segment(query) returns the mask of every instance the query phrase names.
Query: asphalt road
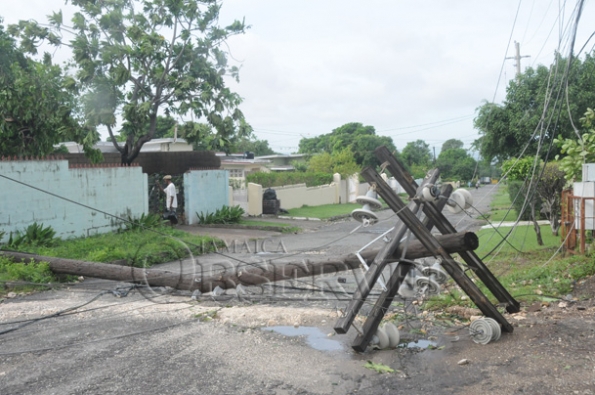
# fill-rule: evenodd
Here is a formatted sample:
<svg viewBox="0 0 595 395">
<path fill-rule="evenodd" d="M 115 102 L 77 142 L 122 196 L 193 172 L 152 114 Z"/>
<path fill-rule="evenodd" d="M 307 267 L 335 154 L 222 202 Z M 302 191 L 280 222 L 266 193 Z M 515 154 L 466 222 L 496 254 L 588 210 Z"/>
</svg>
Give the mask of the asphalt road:
<svg viewBox="0 0 595 395">
<path fill-rule="evenodd" d="M 169 289 L 133 289 L 125 296 L 128 284 L 99 280 L 87 280 L 70 286 L 6 300 L 0 304 L 0 394 L 332 394 L 365 393 L 451 394 L 460 382 L 473 383 L 478 379 L 466 371 L 449 372 L 439 381 L 427 380 L 421 375 L 439 354 L 421 353 L 413 351 L 356 354 L 348 346 L 356 333 L 330 337 L 335 346 L 314 346 L 301 337 L 289 337 L 261 328 L 275 326 L 318 328 L 324 339 L 348 300 L 349 293 L 342 297 L 324 290 L 338 283 L 347 291 L 356 284 L 353 273 L 341 273 L 327 278 L 295 282 L 283 287 L 270 286 L 238 296 L 232 291 L 223 295 L 194 295 Z M 331 257 L 354 252 L 393 226 L 397 219 L 390 210 L 380 212 L 381 221 L 376 226 L 356 229 L 359 224 L 352 220 L 303 224 L 305 231 L 297 235 L 265 234 L 249 231 L 245 234 L 235 233 L 231 239 L 239 249 L 198 257 L 196 261 L 175 262 L 160 266 L 165 269 L 179 268 L 185 272 L 194 271 L 201 265 L 247 265 L 277 258 L 276 264 L 289 260 Z M 461 214 L 447 216 L 459 231 L 476 229 L 485 222 Z M 472 192 L 477 210 L 486 212 L 494 186 L 484 186 Z M 395 374 L 383 376 L 363 367 L 366 360 L 385 362 L 398 369 Z M 339 283 L 340 276 L 347 282 Z"/>
</svg>

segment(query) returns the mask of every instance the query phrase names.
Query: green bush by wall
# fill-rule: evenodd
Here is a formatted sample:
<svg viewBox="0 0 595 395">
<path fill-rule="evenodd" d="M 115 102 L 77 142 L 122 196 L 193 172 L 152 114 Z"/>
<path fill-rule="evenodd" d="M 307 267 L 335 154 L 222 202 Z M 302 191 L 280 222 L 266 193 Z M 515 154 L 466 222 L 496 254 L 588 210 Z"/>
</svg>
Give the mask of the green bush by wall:
<svg viewBox="0 0 595 395">
<path fill-rule="evenodd" d="M 246 178 L 248 182 L 261 185 L 265 188 L 283 186 L 288 185 L 301 184 L 305 183 L 309 187 L 324 185 L 330 184 L 333 180 L 333 175 L 329 173 L 311 172 L 271 172 L 269 173 L 261 172 L 248 174 Z"/>
</svg>

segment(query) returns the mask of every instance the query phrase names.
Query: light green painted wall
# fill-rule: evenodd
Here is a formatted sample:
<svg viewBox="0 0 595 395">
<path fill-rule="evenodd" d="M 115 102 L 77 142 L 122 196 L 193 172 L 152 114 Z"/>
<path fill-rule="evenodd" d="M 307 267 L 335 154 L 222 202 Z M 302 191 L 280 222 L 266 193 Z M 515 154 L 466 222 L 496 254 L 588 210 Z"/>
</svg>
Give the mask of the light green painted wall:
<svg viewBox="0 0 595 395">
<path fill-rule="evenodd" d="M 107 232 L 117 229 L 121 223 L 117 218 L 137 217 L 148 212 L 148 199 L 147 195 L 148 179 L 140 167 L 98 167 L 69 169 L 67 160 L 24 160 L 22 161 L 0 161 L 0 226 L 0 230 L 6 232 L 3 241 L 7 240 L 11 231 L 21 231 L 34 222 L 51 226 L 60 238 L 77 237 Z"/>
</svg>

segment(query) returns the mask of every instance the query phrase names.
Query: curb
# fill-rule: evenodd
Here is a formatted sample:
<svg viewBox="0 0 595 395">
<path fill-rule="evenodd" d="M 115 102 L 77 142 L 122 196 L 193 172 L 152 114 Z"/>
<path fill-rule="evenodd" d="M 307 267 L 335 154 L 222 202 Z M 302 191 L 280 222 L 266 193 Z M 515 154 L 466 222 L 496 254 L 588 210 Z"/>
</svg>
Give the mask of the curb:
<svg viewBox="0 0 595 395">
<path fill-rule="evenodd" d="M 307 221 L 323 221 L 319 218 L 307 217 L 298 217 L 282 216 L 278 216 L 275 218 L 282 219 L 290 220 Z"/>
<path fill-rule="evenodd" d="M 196 226 L 199 228 L 209 228 L 232 229 L 241 229 L 252 230 L 273 231 L 282 233 L 286 233 L 292 227 L 288 226 L 264 226 L 252 225 L 230 224 L 204 224 L 206 225 L 197 224 Z"/>
</svg>

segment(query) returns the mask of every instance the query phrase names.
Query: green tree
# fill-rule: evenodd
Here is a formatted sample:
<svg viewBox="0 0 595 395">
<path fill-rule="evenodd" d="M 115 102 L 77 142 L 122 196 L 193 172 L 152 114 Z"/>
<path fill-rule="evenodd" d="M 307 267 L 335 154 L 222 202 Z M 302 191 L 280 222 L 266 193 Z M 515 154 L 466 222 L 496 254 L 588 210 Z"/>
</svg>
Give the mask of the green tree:
<svg viewBox="0 0 595 395">
<path fill-rule="evenodd" d="M 481 137 L 474 142 L 481 155 L 490 162 L 494 159 L 500 163 L 509 158 L 524 155 L 532 156 L 538 152 L 540 157 L 545 158 L 549 151 L 542 146 L 547 147 L 554 137 L 560 135 L 564 138 L 576 138 L 575 128 L 585 108 L 592 106 L 595 101 L 595 58 L 590 54 L 583 59 L 573 58 L 570 66 L 567 59 L 557 55 L 554 63 L 551 67 L 539 66 L 535 69 L 529 67 L 516 79 L 510 81 L 505 101 L 501 104 L 485 103 L 479 107 L 474 123 Z M 558 153 L 554 146 L 554 152 L 549 153 L 549 158 Z"/>
<path fill-rule="evenodd" d="M 536 160 L 536 158 L 528 156 L 520 159 L 514 158 L 506 160 L 502 165 L 503 176 L 507 177 L 509 195 L 512 203 L 520 219 L 527 218 L 526 213 L 528 213 L 528 219 L 532 221 L 536 235 L 538 245 L 543 245 L 540 226 L 537 222 L 539 215 L 539 209 L 541 205 L 541 201 L 537 192 L 537 186 L 540 182 L 539 178 L 543 164 L 541 160 Z"/>
<path fill-rule="evenodd" d="M 460 140 L 456 139 L 449 139 L 443 143 L 442 148 L 441 146 L 441 151 L 445 151 L 451 149 L 455 149 L 462 148 L 464 147 L 464 143 Z"/>
<path fill-rule="evenodd" d="M 42 156 L 50 154 L 54 151 L 53 145 L 63 141 L 72 140 L 83 144 L 86 155 L 95 162 L 101 158 L 101 153 L 91 147 L 100 138 L 95 129 L 86 127 L 77 116 L 76 100 L 69 88 L 72 81 L 64 76 L 61 67 L 51 64 L 51 59 L 47 53 L 41 63 L 26 57 L 16 46 L 15 42 L 5 31 L 0 18 L 0 155 L 27 155 Z"/>
<path fill-rule="evenodd" d="M 333 152 L 332 154 L 325 152 L 311 156 L 308 166 L 308 170 L 311 172 L 330 173 L 330 174 L 339 173 L 344 179 L 360 171 L 360 167 L 354 160 L 352 152 L 347 148 L 342 150 Z"/>
<path fill-rule="evenodd" d="M 376 135 L 374 127 L 370 126 L 365 126 L 360 123 L 348 123 L 335 129 L 330 133 L 311 138 L 304 138 L 299 141 L 299 153 L 314 154 L 326 152 L 330 154 L 348 148 L 351 152 L 357 164 L 362 167 L 369 166 L 377 166 L 377 160 L 374 154 L 374 150 L 379 146 L 383 145 L 396 154 L 397 152 L 396 148 L 390 137 Z"/>
<path fill-rule="evenodd" d="M 161 138 L 174 137 L 175 128 L 177 123 L 175 119 L 171 117 L 157 116 L 155 132 L 153 138 Z M 118 142 L 125 142 L 130 134 L 134 134 L 134 129 L 132 125 L 128 122 L 124 122 L 119 134 L 115 136 Z M 146 126 L 148 130 L 149 125 L 147 122 Z"/>
<path fill-rule="evenodd" d="M 476 160 L 469 156 L 466 150 L 461 148 L 453 148 L 441 151 L 436 161 L 436 165 L 440 170 L 441 177 L 446 180 L 472 180 L 476 166 Z"/>
<path fill-rule="evenodd" d="M 536 190 L 541 200 L 543 210 L 550 223 L 553 235 L 557 237 L 560 226 L 561 204 L 561 195 L 566 183 L 564 171 L 561 170 L 558 163 L 552 162 L 548 162 L 545 166 L 542 172 L 537 185 Z"/>
<path fill-rule="evenodd" d="M 251 135 L 248 137 L 242 137 L 237 140 L 234 144 L 235 150 L 237 152 L 253 152 L 255 156 L 273 155 L 275 153 L 270 147 L 267 140 L 258 140 L 255 136 Z"/>
<path fill-rule="evenodd" d="M 215 0 L 183 1 L 179 0 L 112 0 L 108 1 L 72 0 L 72 4 L 79 7 L 72 20 L 72 27 L 64 27 L 61 12 L 50 15 L 50 28 L 43 28 L 34 21 L 22 21 L 11 31 L 20 35 L 22 47 L 35 52 L 35 43 L 44 39 L 55 45 L 61 45 L 70 32 L 75 36 L 67 43 L 73 50 L 77 84 L 87 119 L 93 125 L 105 125 L 116 147 L 120 151 L 123 163 L 131 163 L 137 156 L 143 144 L 156 136 L 158 115 L 164 116 L 193 114 L 213 127 L 217 138 L 211 145 L 225 146 L 233 135 L 246 131 L 240 125 L 244 117 L 238 107 L 242 99 L 225 86 L 224 75 L 229 73 L 237 79 L 238 67 L 229 67 L 223 44 L 230 36 L 243 33 L 246 28 L 244 22 L 236 21 L 225 27 L 217 26 L 221 5 Z M 113 129 L 120 111 L 126 126 L 126 143 L 121 147 L 115 143 Z"/>
<path fill-rule="evenodd" d="M 403 161 L 406 165 L 410 167 L 414 165 L 421 166 L 425 166 L 429 167 L 431 160 L 432 154 L 429 148 L 429 144 L 422 140 L 417 140 L 414 142 L 408 142 L 406 146 L 403 149 L 400 156 Z"/>
<path fill-rule="evenodd" d="M 569 181 L 580 180 L 582 173 L 582 165 L 585 163 L 595 163 L 595 113 L 592 108 L 588 108 L 584 115 L 580 120 L 585 132 L 580 137 L 580 139 L 574 138 L 565 138 L 561 136 L 554 140 L 557 145 L 560 149 L 560 154 L 556 156 L 556 160 L 560 160 L 559 167 L 565 174 L 565 179 Z"/>
</svg>

